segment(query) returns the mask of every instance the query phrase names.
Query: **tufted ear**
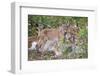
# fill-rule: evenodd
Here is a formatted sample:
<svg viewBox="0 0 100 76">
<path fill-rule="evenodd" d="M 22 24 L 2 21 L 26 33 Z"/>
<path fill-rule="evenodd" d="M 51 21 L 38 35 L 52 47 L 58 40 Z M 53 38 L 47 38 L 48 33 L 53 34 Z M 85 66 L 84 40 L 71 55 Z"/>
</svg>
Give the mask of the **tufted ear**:
<svg viewBox="0 0 100 76">
<path fill-rule="evenodd" d="M 60 26 L 59 28 L 59 32 L 62 32 L 62 28 Z"/>
</svg>

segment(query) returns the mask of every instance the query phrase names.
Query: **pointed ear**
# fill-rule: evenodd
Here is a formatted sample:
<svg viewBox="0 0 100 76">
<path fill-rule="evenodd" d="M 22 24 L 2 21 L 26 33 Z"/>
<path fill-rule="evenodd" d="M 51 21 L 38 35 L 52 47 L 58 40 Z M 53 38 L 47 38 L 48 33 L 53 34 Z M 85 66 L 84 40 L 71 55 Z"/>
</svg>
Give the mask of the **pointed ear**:
<svg viewBox="0 0 100 76">
<path fill-rule="evenodd" d="M 62 32 L 62 27 L 60 25 L 59 30 L 59 32 Z"/>
</svg>

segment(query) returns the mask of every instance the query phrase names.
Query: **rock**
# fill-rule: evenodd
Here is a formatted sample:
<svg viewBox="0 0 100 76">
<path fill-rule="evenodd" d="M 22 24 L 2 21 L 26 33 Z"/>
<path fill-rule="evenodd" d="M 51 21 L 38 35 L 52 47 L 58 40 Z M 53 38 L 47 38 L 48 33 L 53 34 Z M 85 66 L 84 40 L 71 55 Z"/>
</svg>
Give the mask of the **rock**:
<svg viewBox="0 0 100 76">
<path fill-rule="evenodd" d="M 32 44 L 33 45 L 29 48 L 28 49 L 29 51 L 36 50 L 36 48 L 37 42 L 33 41 Z"/>
</svg>

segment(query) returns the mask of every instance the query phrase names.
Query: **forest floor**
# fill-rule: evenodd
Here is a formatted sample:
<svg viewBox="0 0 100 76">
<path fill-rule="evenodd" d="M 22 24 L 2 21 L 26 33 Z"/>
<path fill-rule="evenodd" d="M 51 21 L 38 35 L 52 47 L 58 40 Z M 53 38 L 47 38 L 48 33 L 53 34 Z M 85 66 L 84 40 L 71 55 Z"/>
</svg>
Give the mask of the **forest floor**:
<svg viewBox="0 0 100 76">
<path fill-rule="evenodd" d="M 55 55 L 53 51 L 46 51 L 42 53 L 41 52 L 33 51 L 29 51 L 28 54 L 28 61 L 39 60 L 48 60 L 61 59 L 81 59 L 88 58 L 88 54 L 85 52 L 78 53 L 74 52 L 64 53 L 60 56 L 59 57 L 55 57 Z"/>
</svg>

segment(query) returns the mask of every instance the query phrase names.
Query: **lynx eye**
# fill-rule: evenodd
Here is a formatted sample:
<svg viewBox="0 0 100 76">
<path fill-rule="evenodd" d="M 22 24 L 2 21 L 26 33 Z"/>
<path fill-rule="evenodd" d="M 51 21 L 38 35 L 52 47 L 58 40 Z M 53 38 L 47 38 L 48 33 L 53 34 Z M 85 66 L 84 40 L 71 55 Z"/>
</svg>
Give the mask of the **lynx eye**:
<svg viewBox="0 0 100 76">
<path fill-rule="evenodd" d="M 67 33 L 68 32 L 64 32 L 64 37 Z"/>
</svg>

